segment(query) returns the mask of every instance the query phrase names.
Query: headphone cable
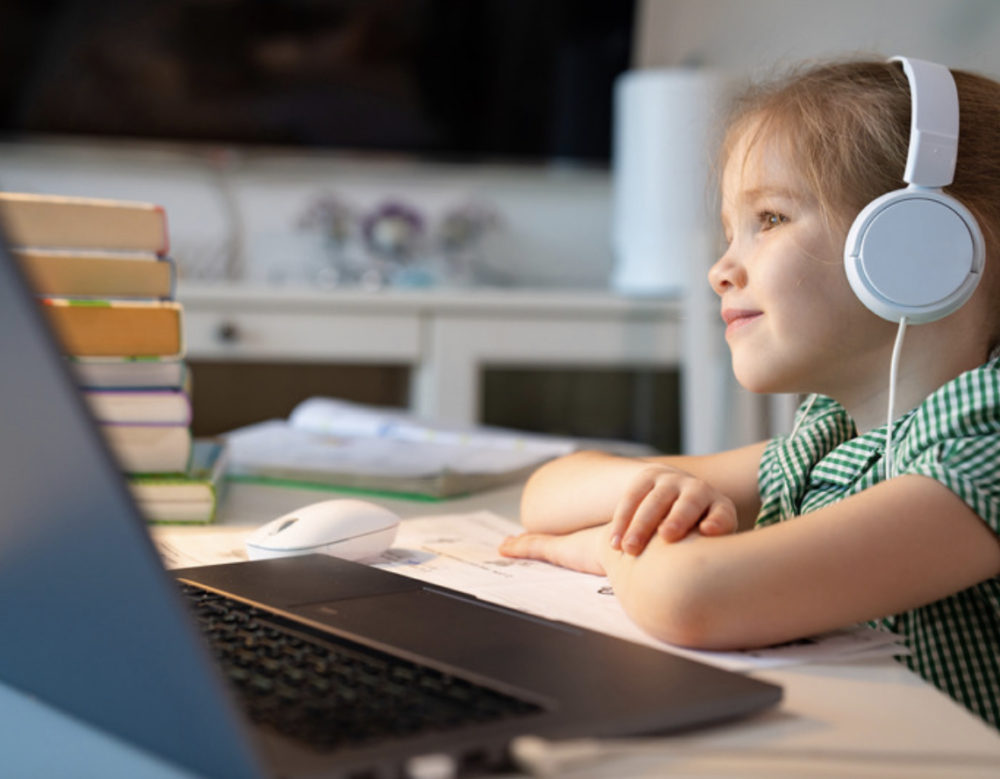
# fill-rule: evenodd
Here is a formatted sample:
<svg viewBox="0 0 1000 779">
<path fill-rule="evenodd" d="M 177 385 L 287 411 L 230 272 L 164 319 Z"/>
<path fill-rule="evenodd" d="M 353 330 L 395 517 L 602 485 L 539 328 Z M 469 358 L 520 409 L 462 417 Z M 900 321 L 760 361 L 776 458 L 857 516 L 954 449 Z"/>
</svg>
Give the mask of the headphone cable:
<svg viewBox="0 0 1000 779">
<path fill-rule="evenodd" d="M 902 346 L 907 325 L 907 317 L 903 316 L 899 321 L 899 325 L 891 357 L 885 445 L 886 479 L 894 477 L 893 434 L 893 422 L 895 415 L 895 398 L 898 375 L 898 368 Z"/>
</svg>

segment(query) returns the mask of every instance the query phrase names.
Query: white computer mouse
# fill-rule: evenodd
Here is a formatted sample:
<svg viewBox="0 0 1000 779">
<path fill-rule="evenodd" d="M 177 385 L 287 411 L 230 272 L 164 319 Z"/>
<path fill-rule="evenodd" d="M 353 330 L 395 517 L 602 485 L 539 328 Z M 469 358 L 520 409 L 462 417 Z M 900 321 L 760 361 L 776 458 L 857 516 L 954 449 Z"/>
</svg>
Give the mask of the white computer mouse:
<svg viewBox="0 0 1000 779">
<path fill-rule="evenodd" d="M 249 558 L 253 560 L 316 553 L 327 554 L 344 559 L 355 560 L 376 556 L 389 547 L 394 539 L 400 520 L 396 514 L 385 508 L 369 502 L 355 499 L 332 499 L 304 506 L 268 522 L 249 535 L 245 542 Z"/>
</svg>

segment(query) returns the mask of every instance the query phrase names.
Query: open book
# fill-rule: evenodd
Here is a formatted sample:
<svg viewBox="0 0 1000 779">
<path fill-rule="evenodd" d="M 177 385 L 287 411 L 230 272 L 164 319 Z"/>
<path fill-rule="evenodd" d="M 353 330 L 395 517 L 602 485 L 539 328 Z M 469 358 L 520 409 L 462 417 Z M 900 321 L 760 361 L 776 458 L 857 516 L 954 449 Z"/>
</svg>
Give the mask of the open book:
<svg viewBox="0 0 1000 779">
<path fill-rule="evenodd" d="M 496 428 L 465 428 L 430 425 L 404 411 L 356 404 L 329 398 L 310 398 L 297 406 L 287 420 L 271 420 L 232 431 L 226 436 L 231 447 L 230 475 L 238 479 L 271 480 L 326 485 L 333 487 L 401 493 L 438 498 L 466 494 L 519 480 L 545 461 L 577 449 L 574 440 Z"/>
</svg>

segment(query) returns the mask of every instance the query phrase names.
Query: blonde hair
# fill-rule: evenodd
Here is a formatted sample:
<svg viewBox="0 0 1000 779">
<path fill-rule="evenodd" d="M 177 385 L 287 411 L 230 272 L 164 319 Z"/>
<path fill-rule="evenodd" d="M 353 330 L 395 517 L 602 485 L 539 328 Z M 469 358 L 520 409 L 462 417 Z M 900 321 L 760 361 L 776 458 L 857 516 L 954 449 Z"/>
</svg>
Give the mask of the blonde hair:
<svg viewBox="0 0 1000 779">
<path fill-rule="evenodd" d="M 902 181 L 909 141 L 911 102 L 909 85 L 900 64 L 881 61 L 850 61 L 818 65 L 748 91 L 735 103 L 722 147 L 723 163 L 747 132 L 752 133 L 747 148 L 765 138 L 783 141 L 798 168 L 798 172 L 820 204 L 829 225 L 845 231 L 856 214 L 870 201 L 886 192 L 906 186 Z M 944 190 L 964 204 L 977 219 L 985 237 L 986 261 L 983 283 L 988 285 L 994 298 L 1000 290 L 1000 83 L 972 73 L 952 69 L 960 101 L 960 133 L 954 182 Z M 1000 343 L 1000 305 L 990 325 L 990 349 Z"/>
</svg>

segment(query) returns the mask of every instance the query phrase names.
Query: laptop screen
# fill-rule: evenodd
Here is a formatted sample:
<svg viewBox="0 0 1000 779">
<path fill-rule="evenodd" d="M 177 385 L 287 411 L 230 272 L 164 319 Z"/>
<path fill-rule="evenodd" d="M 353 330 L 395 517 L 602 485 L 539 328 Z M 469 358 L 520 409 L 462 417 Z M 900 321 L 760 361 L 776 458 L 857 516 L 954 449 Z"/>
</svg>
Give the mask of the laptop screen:
<svg viewBox="0 0 1000 779">
<path fill-rule="evenodd" d="M 89 414 L 34 299 L 0 234 L 0 458 L 0 494 L 4 498 L 0 524 L 0 637 L 0 680 L 153 752 L 203 774 L 233 776 L 259 774 L 233 706 L 162 565 L 117 466 Z"/>
</svg>

